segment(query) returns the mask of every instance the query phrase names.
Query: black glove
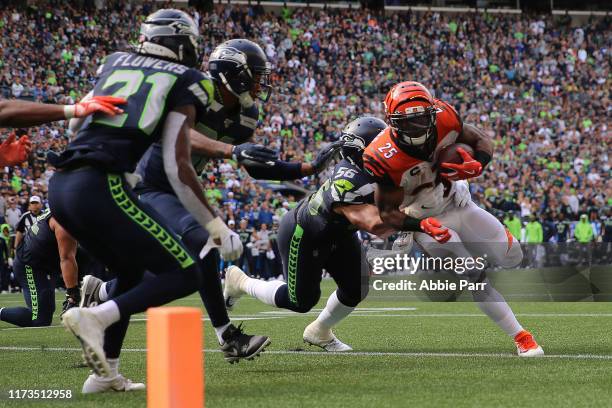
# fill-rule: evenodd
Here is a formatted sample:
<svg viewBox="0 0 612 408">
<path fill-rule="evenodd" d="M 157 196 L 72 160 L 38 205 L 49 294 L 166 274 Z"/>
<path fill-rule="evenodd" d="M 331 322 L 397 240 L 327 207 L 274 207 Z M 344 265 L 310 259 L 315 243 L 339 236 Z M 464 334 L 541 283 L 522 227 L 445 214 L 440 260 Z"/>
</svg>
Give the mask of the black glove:
<svg viewBox="0 0 612 408">
<path fill-rule="evenodd" d="M 242 162 L 246 160 L 263 163 L 271 166 L 279 158 L 276 152 L 260 144 L 248 143 L 244 143 L 233 147 L 232 152 L 232 158 L 242 165 Z"/>
<path fill-rule="evenodd" d="M 77 286 L 73 288 L 67 288 L 66 295 L 65 299 L 62 306 L 62 311 L 60 315 L 61 316 L 68 310 L 74 307 L 78 307 L 81 299 L 80 294 L 80 288 Z"/>
<path fill-rule="evenodd" d="M 323 148 L 317 153 L 317 157 L 315 159 L 311 164 L 315 171 L 315 173 L 319 173 L 325 169 L 329 164 L 332 159 L 339 153 L 343 143 L 342 141 L 336 141 Z"/>
</svg>

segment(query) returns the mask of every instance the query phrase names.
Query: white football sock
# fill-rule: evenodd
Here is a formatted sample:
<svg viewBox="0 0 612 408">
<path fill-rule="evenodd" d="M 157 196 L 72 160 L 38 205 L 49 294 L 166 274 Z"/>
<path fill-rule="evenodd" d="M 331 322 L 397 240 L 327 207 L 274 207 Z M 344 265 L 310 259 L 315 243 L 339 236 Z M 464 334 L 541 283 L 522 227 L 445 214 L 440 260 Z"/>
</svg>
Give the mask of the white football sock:
<svg viewBox="0 0 612 408">
<path fill-rule="evenodd" d="M 104 282 L 100 287 L 99 292 L 98 294 L 100 299 L 102 302 L 106 302 L 108 300 L 108 296 L 107 289 L 106 287 L 108 282 Z"/>
<path fill-rule="evenodd" d="M 485 279 L 483 283 L 486 283 L 484 290 L 476 291 L 472 291 L 472 295 L 474 300 L 482 311 L 490 318 L 507 334 L 513 338 L 524 329 L 517 320 L 513 312 L 501 294 L 497 290 L 493 288 L 489 279 Z"/>
<path fill-rule="evenodd" d="M 120 312 L 117 305 L 115 301 L 111 300 L 89 309 L 90 311 L 94 313 L 96 317 L 105 328 L 120 320 Z"/>
<path fill-rule="evenodd" d="M 338 300 L 337 295 L 335 290 L 329 297 L 325 307 L 319 315 L 316 320 L 319 324 L 325 328 L 331 329 L 337 325 L 341 321 L 349 315 L 356 307 L 350 307 L 343 304 Z"/>
<path fill-rule="evenodd" d="M 116 377 L 119 373 L 118 371 L 119 367 L 119 358 L 114 358 L 116 359 L 107 359 L 108 362 L 111 370 L 110 373 L 111 374 L 110 377 L 112 378 Z"/>
<path fill-rule="evenodd" d="M 281 286 L 286 285 L 283 281 L 263 281 L 256 279 L 252 278 L 248 278 L 246 285 L 245 290 L 248 294 L 269 305 L 276 306 L 274 299 L 277 291 Z"/>
<path fill-rule="evenodd" d="M 225 331 L 231 324 L 231 322 L 222 326 L 216 327 L 214 327 L 215 332 L 217 336 L 219 344 L 223 345 L 225 343 L 222 337 L 222 335 Z"/>
</svg>

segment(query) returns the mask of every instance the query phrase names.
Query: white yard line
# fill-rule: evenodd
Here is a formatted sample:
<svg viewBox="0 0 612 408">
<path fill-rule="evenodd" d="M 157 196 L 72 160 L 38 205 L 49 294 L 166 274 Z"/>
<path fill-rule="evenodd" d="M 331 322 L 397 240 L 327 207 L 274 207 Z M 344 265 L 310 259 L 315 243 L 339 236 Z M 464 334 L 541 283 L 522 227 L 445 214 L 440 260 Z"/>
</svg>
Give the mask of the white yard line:
<svg viewBox="0 0 612 408">
<path fill-rule="evenodd" d="M 383 310 L 379 312 L 372 310 L 361 311 L 358 309 L 350 314 L 350 317 L 488 317 L 482 313 L 421 313 L 391 314 L 387 313 Z M 531 317 L 612 317 L 612 313 L 517 313 L 516 316 Z M 271 316 L 294 316 L 318 314 L 322 309 L 312 310 L 305 313 L 299 313 L 291 311 L 273 311 L 259 312 L 259 313 Z M 240 319 L 240 317 L 230 316 L 235 319 Z"/>
<path fill-rule="evenodd" d="M 428 357 L 459 358 L 518 358 L 516 355 L 507 353 L 463 353 L 441 352 L 347 352 L 343 353 L 275 350 L 265 351 L 265 354 L 286 355 L 324 356 L 341 356 L 345 357 L 378 356 L 413 357 L 413 358 Z M 554 355 L 547 355 L 537 358 L 562 359 L 595 360 L 612 360 L 612 355 L 586 354 L 558 354 Z M 0 351 L 13 351 L 17 352 L 38 351 L 61 352 L 80 352 L 82 348 L 36 347 L 0 347 Z M 143 348 L 123 348 L 122 352 L 131 352 L 142 353 L 147 351 Z M 203 351 L 207 353 L 220 353 L 221 351 L 217 349 L 204 349 Z"/>
<path fill-rule="evenodd" d="M 360 312 L 356 311 L 351 314 L 349 318 L 354 317 L 366 317 L 387 318 L 387 317 L 412 318 L 484 318 L 488 316 L 480 313 L 466 314 L 468 313 L 439 313 L 421 314 L 393 314 L 370 312 Z M 236 321 L 245 321 L 264 320 L 281 319 L 289 317 L 297 317 L 318 314 L 320 311 L 311 311 L 307 313 L 299 313 L 288 311 L 279 311 L 276 315 L 266 315 L 272 312 L 259 312 L 265 316 L 257 315 L 229 316 Z M 599 317 L 608 318 L 612 317 L 612 313 L 517 313 L 516 317 L 535 317 L 546 318 L 569 317 Z M 14 327 L 0 328 L 0 331 L 27 330 L 40 329 L 59 328 L 63 326 L 59 325 L 52 325 L 43 327 Z M 145 315 L 138 315 L 143 317 L 132 318 L 131 322 L 143 322 L 147 321 Z M 202 318 L 203 321 L 210 321 L 210 318 Z"/>
</svg>

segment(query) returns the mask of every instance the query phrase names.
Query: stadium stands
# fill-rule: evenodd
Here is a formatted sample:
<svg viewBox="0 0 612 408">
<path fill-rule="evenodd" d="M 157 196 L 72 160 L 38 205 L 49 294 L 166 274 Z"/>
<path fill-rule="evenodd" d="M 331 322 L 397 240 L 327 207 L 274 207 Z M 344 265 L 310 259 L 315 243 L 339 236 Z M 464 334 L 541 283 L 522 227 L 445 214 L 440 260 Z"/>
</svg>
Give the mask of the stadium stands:
<svg viewBox="0 0 612 408">
<path fill-rule="evenodd" d="M 485 176 L 470 185 L 476 202 L 498 215 L 505 211 L 515 211 L 524 220 L 534 214 L 542 223 L 549 222 L 549 239 L 556 239 L 557 224 L 577 221 L 581 213 L 587 213 L 599 240 L 603 232 L 603 221 L 612 202 L 609 159 L 610 71 L 612 39 L 609 28 L 609 18 L 594 18 L 577 25 L 566 17 L 486 14 L 395 13 L 384 17 L 362 10 L 282 9 L 278 15 L 248 6 L 216 6 L 216 13 L 195 14 L 204 35 L 200 53 L 207 55 L 218 42 L 231 37 L 249 37 L 262 45 L 274 66 L 274 91 L 271 101 L 263 107 L 256 139 L 281 151 L 283 160 L 309 161 L 320 146 L 336 139 L 340 128 L 358 114 L 382 115 L 381 98 L 395 81 L 410 79 L 424 83 L 439 98 L 449 101 L 466 121 L 486 129 L 495 138 L 496 155 Z M 71 104 L 89 91 L 97 68 L 106 53 L 130 47 L 122 38 L 137 40 L 139 21 L 155 7 L 152 3 L 115 2 L 109 10 L 88 12 L 70 6 L 20 9 L 8 7 L 0 9 L 0 97 Z M 260 229 L 261 220 L 277 219 L 296 202 L 250 180 L 244 171 L 235 171 L 235 164 L 211 163 L 203 177 L 209 181 L 209 196 L 220 208 L 226 219 L 247 219 L 250 228 Z M 54 170 L 44 161 L 47 151 L 59 151 L 66 145 L 67 123 L 59 123 L 25 130 L 34 142 L 33 155 L 24 166 L 2 170 L 0 185 L 0 216 L 7 222 L 13 200 L 23 212 L 31 195 L 46 197 L 46 185 Z M 300 180 L 304 187 L 316 186 L 317 178 Z M 258 243 L 263 263 L 267 249 Z M 5 138 L 10 130 L 3 129 L 0 133 Z M 265 202 L 269 210 L 259 209 Z"/>
</svg>

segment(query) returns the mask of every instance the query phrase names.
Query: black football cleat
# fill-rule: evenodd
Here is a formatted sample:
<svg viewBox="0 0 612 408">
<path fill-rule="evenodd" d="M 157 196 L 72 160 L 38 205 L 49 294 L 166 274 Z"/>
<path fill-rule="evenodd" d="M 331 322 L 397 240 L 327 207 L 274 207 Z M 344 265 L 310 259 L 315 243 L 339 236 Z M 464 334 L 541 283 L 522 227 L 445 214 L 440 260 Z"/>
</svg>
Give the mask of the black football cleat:
<svg viewBox="0 0 612 408">
<path fill-rule="evenodd" d="M 251 335 L 245 334 L 242 329 L 242 323 L 237 327 L 231 324 L 223 333 L 222 336 L 224 343 L 221 347 L 225 360 L 232 364 L 242 359 L 252 360 L 262 352 L 266 350 L 264 349 L 270 344 L 270 340 L 267 336 Z"/>
</svg>

